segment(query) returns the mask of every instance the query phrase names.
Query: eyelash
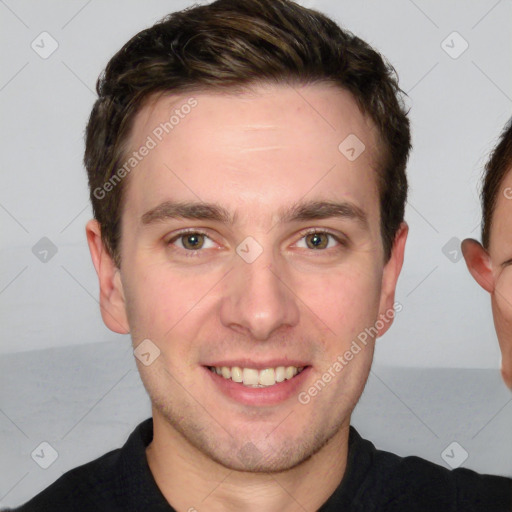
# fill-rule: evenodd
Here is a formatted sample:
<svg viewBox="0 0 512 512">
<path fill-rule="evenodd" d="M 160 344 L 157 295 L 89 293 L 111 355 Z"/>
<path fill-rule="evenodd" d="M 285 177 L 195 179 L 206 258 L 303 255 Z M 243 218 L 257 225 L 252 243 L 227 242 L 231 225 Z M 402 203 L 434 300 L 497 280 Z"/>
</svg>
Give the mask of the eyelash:
<svg viewBox="0 0 512 512">
<path fill-rule="evenodd" d="M 194 234 L 198 234 L 203 235 L 209 238 L 207 233 L 199 229 L 192 229 L 185 230 L 180 232 L 165 243 L 170 246 L 177 240 L 187 235 Z M 184 257 L 200 257 L 201 249 L 197 250 L 189 250 L 178 248 L 176 250 L 184 252 Z"/>
<path fill-rule="evenodd" d="M 308 228 L 299 233 L 301 239 L 308 235 L 317 234 L 324 234 L 331 237 L 342 247 L 347 247 L 348 245 L 347 240 L 325 229 L 312 228 Z M 194 234 L 198 234 L 203 235 L 211 239 L 206 232 L 199 229 L 190 228 L 192 229 L 179 232 L 165 243 L 170 246 L 178 239 L 187 235 Z M 183 251 L 186 258 L 187 257 L 200 257 L 200 253 L 205 251 L 201 249 L 195 250 L 189 250 L 178 248 L 177 250 Z M 309 251 L 322 253 L 334 249 L 332 248 L 328 249 L 323 249 L 316 251 L 312 249 Z"/>
<path fill-rule="evenodd" d="M 308 250 L 313 254 L 316 253 L 315 256 L 320 256 L 324 253 L 329 253 L 334 250 L 339 250 L 340 248 L 344 248 L 348 247 L 348 242 L 345 238 L 335 234 L 330 231 L 325 229 L 311 228 L 307 228 L 299 233 L 299 240 L 301 240 L 308 235 L 317 234 L 323 234 L 329 236 L 336 241 L 339 245 L 338 247 L 323 249 L 316 250 L 312 249 Z"/>
</svg>

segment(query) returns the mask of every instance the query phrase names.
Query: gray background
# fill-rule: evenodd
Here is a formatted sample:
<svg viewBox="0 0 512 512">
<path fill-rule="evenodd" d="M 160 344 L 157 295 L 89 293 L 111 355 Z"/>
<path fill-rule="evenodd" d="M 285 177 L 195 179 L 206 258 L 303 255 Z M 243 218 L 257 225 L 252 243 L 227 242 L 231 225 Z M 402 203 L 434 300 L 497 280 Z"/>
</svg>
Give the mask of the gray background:
<svg viewBox="0 0 512 512">
<path fill-rule="evenodd" d="M 184 1 L 0 1 L 0 40 L 4 51 L 0 75 L 1 142 L 0 228 L 3 242 L 0 249 L 0 431 L 2 435 L 0 465 L 0 505 L 16 505 L 50 483 L 64 471 L 120 445 L 137 422 L 150 415 L 149 404 L 137 374 L 128 337 L 110 333 L 102 323 L 97 300 L 98 286 L 84 237 L 84 224 L 91 216 L 85 172 L 82 166 L 83 132 L 93 101 L 95 80 L 111 56 L 134 34 L 168 13 L 191 4 Z M 374 369 L 353 421 L 356 427 L 379 447 L 402 454 L 417 454 L 447 466 L 441 455 L 454 440 L 469 453 L 463 466 L 512 477 L 512 396 L 500 381 L 500 360 L 488 296 L 470 279 L 457 244 L 466 236 L 479 237 L 478 187 L 482 168 L 499 132 L 512 113 L 511 0 L 430 2 L 406 0 L 357 2 L 318 0 L 301 3 L 318 8 L 381 51 L 398 70 L 401 86 L 409 94 L 414 147 L 408 168 L 411 190 L 406 215 L 410 230 L 405 263 L 396 296 L 403 308 L 389 333 L 378 341 Z M 55 448 L 59 458 L 45 471 L 30 456 L 43 440 Z M 45 60 L 31 46 L 41 52 L 51 49 L 52 40 L 39 34 L 47 31 L 59 47 Z M 455 448 L 453 459 L 464 453 Z"/>
</svg>

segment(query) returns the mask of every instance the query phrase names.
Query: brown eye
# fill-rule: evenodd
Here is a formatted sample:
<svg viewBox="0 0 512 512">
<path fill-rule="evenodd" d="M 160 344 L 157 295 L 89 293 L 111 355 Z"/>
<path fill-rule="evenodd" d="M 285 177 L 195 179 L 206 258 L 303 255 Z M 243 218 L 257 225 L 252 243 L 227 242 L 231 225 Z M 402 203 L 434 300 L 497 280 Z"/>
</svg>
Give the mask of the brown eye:
<svg viewBox="0 0 512 512">
<path fill-rule="evenodd" d="M 306 235 L 306 243 L 308 248 L 313 249 L 324 249 L 328 246 L 329 240 L 329 235 L 326 233 L 313 233 Z"/>
<path fill-rule="evenodd" d="M 195 250 L 203 248 L 205 235 L 200 233 L 189 233 L 178 237 L 181 239 L 183 248 L 190 250 Z"/>
</svg>

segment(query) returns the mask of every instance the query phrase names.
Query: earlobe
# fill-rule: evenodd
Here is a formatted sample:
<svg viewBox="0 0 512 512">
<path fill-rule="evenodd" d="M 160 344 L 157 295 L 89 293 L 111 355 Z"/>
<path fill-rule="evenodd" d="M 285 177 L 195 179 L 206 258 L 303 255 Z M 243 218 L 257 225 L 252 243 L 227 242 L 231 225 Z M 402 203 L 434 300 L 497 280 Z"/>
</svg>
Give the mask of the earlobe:
<svg viewBox="0 0 512 512">
<path fill-rule="evenodd" d="M 404 258 L 405 246 L 408 234 L 408 225 L 403 221 L 395 236 L 391 255 L 385 266 L 382 281 L 381 298 L 379 312 L 379 317 L 382 321 L 379 325 L 384 324 L 382 328 L 378 328 L 378 337 L 382 336 L 389 328 L 393 322 L 395 314 L 395 292 L 397 283 L 402 267 Z"/>
<path fill-rule="evenodd" d="M 494 279 L 492 269 L 492 264 L 488 253 L 478 241 L 468 238 L 463 241 L 461 246 L 463 255 L 468 269 L 470 273 L 478 284 L 488 292 L 492 293 L 494 289 Z"/>
<path fill-rule="evenodd" d="M 119 269 L 106 249 L 101 238 L 101 228 L 98 222 L 93 219 L 88 222 L 86 226 L 86 234 L 92 260 L 98 277 L 100 289 L 100 305 L 102 317 L 106 326 L 113 331 L 122 334 L 128 334 L 129 328 L 126 313 L 124 293 Z"/>
<path fill-rule="evenodd" d="M 505 368 L 502 363 L 501 372 L 501 373 L 503 380 L 508 388 L 512 391 L 512 374 L 509 369 Z"/>
</svg>

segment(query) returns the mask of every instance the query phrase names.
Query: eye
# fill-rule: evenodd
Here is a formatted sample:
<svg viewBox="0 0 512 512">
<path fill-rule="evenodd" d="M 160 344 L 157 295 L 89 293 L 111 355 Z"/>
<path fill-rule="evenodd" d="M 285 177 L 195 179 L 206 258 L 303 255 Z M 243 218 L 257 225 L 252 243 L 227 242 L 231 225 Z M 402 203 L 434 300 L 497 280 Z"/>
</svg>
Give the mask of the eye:
<svg viewBox="0 0 512 512">
<path fill-rule="evenodd" d="M 202 249 L 214 248 L 214 244 L 212 240 L 204 233 L 197 231 L 189 231 L 191 232 L 182 233 L 175 236 L 168 241 L 168 245 L 175 245 L 179 248 L 188 251 L 196 251 Z"/>
<path fill-rule="evenodd" d="M 300 246 L 300 241 L 297 245 L 298 247 L 316 250 L 330 249 L 338 245 L 346 245 L 336 236 L 331 233 L 324 231 L 315 230 L 303 234 L 301 240 L 304 240 L 304 244 Z"/>
</svg>

